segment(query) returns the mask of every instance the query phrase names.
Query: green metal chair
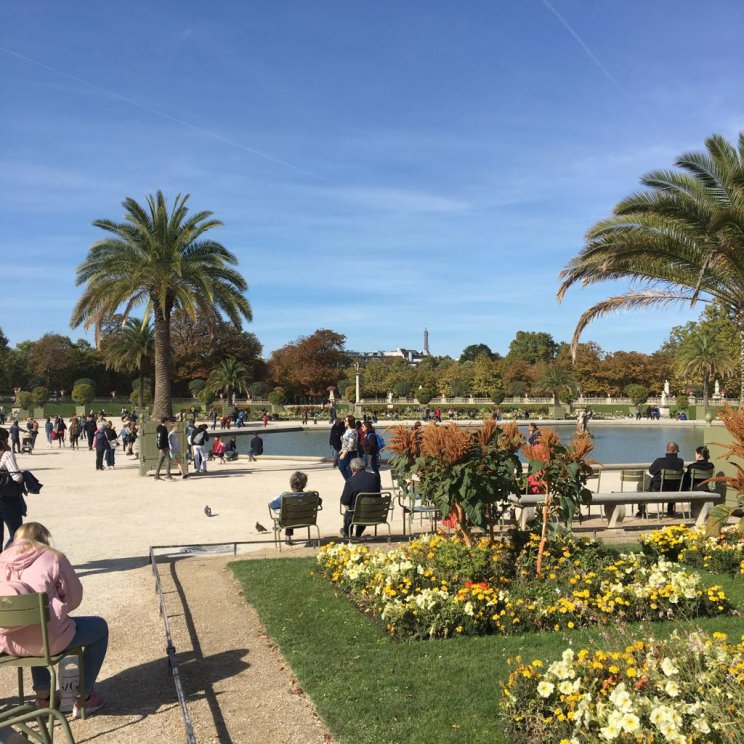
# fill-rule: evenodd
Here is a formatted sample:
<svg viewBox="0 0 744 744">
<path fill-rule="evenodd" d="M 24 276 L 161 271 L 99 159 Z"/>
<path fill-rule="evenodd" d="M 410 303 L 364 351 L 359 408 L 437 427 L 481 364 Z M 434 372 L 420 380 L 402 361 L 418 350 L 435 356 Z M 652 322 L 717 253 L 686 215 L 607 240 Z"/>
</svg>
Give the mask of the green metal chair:
<svg viewBox="0 0 744 744">
<path fill-rule="evenodd" d="M 647 484 L 647 474 L 645 470 L 641 469 L 635 469 L 633 470 L 620 470 L 620 478 L 621 492 L 624 492 L 626 482 L 635 486 L 626 490 L 633 491 L 645 491 Z M 648 518 L 648 512 L 644 505 L 638 505 L 638 511 L 643 513 L 643 518 Z"/>
<path fill-rule="evenodd" d="M 349 534 L 348 541 L 351 542 L 352 531 L 354 526 L 375 527 L 375 536 L 377 536 L 377 526 L 384 525 L 388 528 L 388 542 L 391 542 L 392 533 L 388 518 L 391 510 L 392 494 L 389 490 L 378 493 L 361 493 L 357 495 L 353 510 L 347 509 L 352 515 L 351 521 L 349 525 Z"/>
<path fill-rule="evenodd" d="M 308 532 L 308 543 L 311 539 L 310 527 L 314 527 L 317 534 L 316 545 L 320 546 L 320 535 L 317 523 L 317 514 L 322 508 L 318 492 L 308 491 L 300 494 L 293 492 L 286 492 L 281 495 L 281 505 L 278 515 L 276 511 L 269 509 L 270 516 L 273 521 L 273 533 L 275 545 L 281 550 L 282 544 L 280 537 L 281 529 L 307 528 Z"/>
<path fill-rule="evenodd" d="M 673 492 L 682 490 L 684 470 L 661 469 L 660 474 L 660 492 Z M 658 504 L 657 510 L 660 518 L 662 505 Z M 689 510 L 686 512 L 683 507 L 683 519 L 687 513 L 689 517 Z"/>
<path fill-rule="evenodd" d="M 30 706 L 25 706 L 23 668 L 46 667 L 50 675 L 50 703 L 48 709 L 40 709 L 48 719 L 49 729 L 49 742 L 53 736 L 54 722 L 61 715 L 56 709 L 56 693 L 57 684 L 56 665 L 68 656 L 78 656 L 79 680 L 78 694 L 85 699 L 83 647 L 69 648 L 57 654 L 50 654 L 48 631 L 48 623 L 50 615 L 48 595 L 44 592 L 21 595 L 0 597 L 0 627 L 8 629 L 39 625 L 44 653 L 39 657 L 9 655 L 0 653 L 0 669 L 7 667 L 17 668 L 20 705 L 17 709 L 23 709 L 25 713 L 19 713 L 22 717 L 30 711 Z M 68 726 L 62 726 L 68 741 L 72 741 Z M 81 718 L 85 717 L 84 706 L 81 706 Z M 32 720 L 35 716 L 28 716 L 26 720 Z M 37 741 L 47 741 L 42 738 Z"/>
<path fill-rule="evenodd" d="M 67 744 L 75 744 L 67 719 L 59 710 L 49 708 L 45 709 L 29 704 L 24 704 L 0 711 L 0 729 L 9 728 L 19 732 L 24 738 L 43 744 L 53 744 L 53 725 L 50 721 L 58 722 L 66 740 Z M 31 722 L 36 722 L 36 728 L 29 726 Z"/>
</svg>

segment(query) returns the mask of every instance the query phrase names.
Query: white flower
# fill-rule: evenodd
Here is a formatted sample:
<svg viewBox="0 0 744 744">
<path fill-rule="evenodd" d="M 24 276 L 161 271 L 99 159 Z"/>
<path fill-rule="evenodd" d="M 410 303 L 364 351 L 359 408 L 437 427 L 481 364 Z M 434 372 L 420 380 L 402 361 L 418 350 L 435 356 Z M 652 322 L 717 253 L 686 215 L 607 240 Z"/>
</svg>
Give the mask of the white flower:
<svg viewBox="0 0 744 744">
<path fill-rule="evenodd" d="M 705 734 L 710 733 L 711 730 L 706 720 L 701 718 L 702 719 L 697 719 L 693 720 L 692 724 L 695 729 L 699 732 Z"/>
<path fill-rule="evenodd" d="M 613 722 L 608 722 L 607 726 L 600 729 L 600 733 L 603 739 L 607 741 L 613 740 L 617 738 L 621 731 L 621 730 L 618 724 Z"/>
<path fill-rule="evenodd" d="M 472 617 L 474 615 L 474 611 L 473 607 L 472 602 L 468 601 L 469 602 L 466 602 L 463 608 L 463 612 L 467 615 Z"/>
<path fill-rule="evenodd" d="M 544 698 L 547 698 L 554 692 L 555 686 L 551 683 L 544 680 L 539 683 L 537 687 L 537 691 L 540 696 Z"/>
<path fill-rule="evenodd" d="M 631 710 L 632 706 L 632 701 L 630 696 L 625 687 L 625 683 L 620 683 L 610 695 L 610 700 L 615 706 L 619 710 L 623 712 L 627 712 Z"/>
<path fill-rule="evenodd" d="M 669 657 L 665 657 L 662 661 L 660 666 L 663 672 L 666 676 L 672 676 L 678 673 L 678 669 L 673 662 Z"/>
<path fill-rule="evenodd" d="M 669 680 L 666 684 L 664 689 L 667 695 L 674 698 L 679 695 L 679 687 L 675 681 Z"/>
<path fill-rule="evenodd" d="M 558 687 L 560 693 L 566 695 L 573 693 L 574 688 L 573 684 L 569 680 L 561 681 Z"/>
<path fill-rule="evenodd" d="M 640 719 L 635 715 L 631 713 L 624 713 L 620 721 L 620 725 L 623 731 L 631 733 L 639 729 L 640 727 Z"/>
</svg>

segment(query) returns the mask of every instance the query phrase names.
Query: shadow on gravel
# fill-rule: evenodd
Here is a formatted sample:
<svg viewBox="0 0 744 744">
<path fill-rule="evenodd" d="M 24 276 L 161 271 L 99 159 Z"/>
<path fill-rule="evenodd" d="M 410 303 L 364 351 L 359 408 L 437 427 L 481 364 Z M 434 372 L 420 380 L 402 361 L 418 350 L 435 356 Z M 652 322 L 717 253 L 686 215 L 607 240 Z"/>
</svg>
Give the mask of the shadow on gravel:
<svg viewBox="0 0 744 744">
<path fill-rule="evenodd" d="M 104 573 L 133 570 L 137 569 L 149 564 L 149 558 L 146 556 L 133 556 L 129 557 L 117 558 L 96 560 L 81 564 L 74 565 L 76 572 L 81 576 L 87 576 Z"/>
<path fill-rule="evenodd" d="M 76 738 L 77 744 L 101 738 L 105 740 L 105 735 L 123 729 L 157 712 L 178 705 L 175 689 L 165 654 L 163 658 L 127 669 L 97 684 L 95 688 L 106 697 L 105 716 L 136 717 L 120 726 L 114 726 L 89 738 Z M 220 680 L 234 676 L 250 666 L 243 658 L 250 652 L 246 649 L 233 649 L 204 659 L 193 652 L 176 653 L 176 658 L 183 679 L 187 703 L 206 699 L 214 715 L 214 705 L 219 708 L 212 686 Z M 219 715 L 215 720 L 220 744 L 231 744 L 231 739 L 222 719 Z"/>
</svg>

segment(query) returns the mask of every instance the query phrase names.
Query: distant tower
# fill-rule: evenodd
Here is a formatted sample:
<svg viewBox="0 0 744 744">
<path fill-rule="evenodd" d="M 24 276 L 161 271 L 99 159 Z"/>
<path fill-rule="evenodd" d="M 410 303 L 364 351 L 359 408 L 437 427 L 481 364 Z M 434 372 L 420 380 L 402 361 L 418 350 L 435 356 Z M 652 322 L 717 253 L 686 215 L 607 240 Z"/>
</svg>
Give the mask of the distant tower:
<svg viewBox="0 0 744 744">
<path fill-rule="evenodd" d="M 428 329 L 425 328 L 424 333 L 423 355 L 429 355 L 429 336 Z"/>
</svg>

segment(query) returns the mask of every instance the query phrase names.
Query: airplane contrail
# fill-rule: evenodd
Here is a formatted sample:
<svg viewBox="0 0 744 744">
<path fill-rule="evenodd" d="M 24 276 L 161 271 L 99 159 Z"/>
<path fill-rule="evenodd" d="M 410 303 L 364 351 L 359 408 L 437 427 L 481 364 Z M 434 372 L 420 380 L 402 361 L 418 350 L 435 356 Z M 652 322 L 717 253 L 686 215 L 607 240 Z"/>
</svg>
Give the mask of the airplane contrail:
<svg viewBox="0 0 744 744">
<path fill-rule="evenodd" d="M 86 86 L 98 92 L 121 101 L 142 110 L 188 128 L 253 155 L 290 169 L 315 179 L 328 182 L 326 178 L 287 161 L 283 160 L 265 152 L 252 148 L 218 133 L 129 98 L 125 96 L 84 79 L 8 48 L 0 46 L 0 51 Z"/>
<path fill-rule="evenodd" d="M 560 13 L 546 0 L 541 0 L 542 4 L 555 16 L 581 47 L 590 59 L 602 72 L 605 76 L 622 94 L 627 100 L 637 106 L 638 103 L 601 62 L 579 35 Z"/>
</svg>

